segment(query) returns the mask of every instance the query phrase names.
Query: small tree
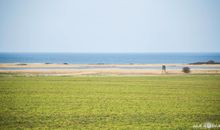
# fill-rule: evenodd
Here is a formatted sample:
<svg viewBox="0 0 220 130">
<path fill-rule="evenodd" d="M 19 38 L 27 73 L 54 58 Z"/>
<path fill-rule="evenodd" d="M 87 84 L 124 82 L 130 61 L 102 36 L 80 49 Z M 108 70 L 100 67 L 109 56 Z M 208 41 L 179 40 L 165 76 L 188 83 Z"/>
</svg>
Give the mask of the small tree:
<svg viewBox="0 0 220 130">
<path fill-rule="evenodd" d="M 183 67 L 182 70 L 182 72 L 186 73 L 190 73 L 190 68 L 188 67 Z"/>
</svg>

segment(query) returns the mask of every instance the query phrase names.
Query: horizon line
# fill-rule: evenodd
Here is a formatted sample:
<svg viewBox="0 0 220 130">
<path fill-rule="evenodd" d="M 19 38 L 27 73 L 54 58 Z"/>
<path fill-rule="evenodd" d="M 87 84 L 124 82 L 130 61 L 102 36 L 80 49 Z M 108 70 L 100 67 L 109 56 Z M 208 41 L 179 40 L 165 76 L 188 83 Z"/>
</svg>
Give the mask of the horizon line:
<svg viewBox="0 0 220 130">
<path fill-rule="evenodd" d="M 202 51 L 185 51 L 177 52 L 169 51 L 171 52 L 165 51 L 160 51 L 162 52 L 157 51 L 153 52 L 67 52 L 53 51 L 54 52 L 50 51 L 42 51 L 36 52 L 38 51 L 31 52 L 17 51 L 0 51 L 0 53 L 91 53 L 89 54 L 94 53 L 123 53 L 121 54 L 125 53 L 123 54 L 130 53 L 220 53 L 220 50 L 219 52 L 215 51 L 212 52 L 208 51 L 200 52 Z"/>
</svg>

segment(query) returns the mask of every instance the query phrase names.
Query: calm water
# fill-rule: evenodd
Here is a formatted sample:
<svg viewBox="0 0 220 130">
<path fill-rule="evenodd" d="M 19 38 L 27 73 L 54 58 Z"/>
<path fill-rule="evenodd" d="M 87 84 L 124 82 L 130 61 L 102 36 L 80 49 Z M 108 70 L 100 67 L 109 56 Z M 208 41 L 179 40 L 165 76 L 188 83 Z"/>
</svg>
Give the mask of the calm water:
<svg viewBox="0 0 220 130">
<path fill-rule="evenodd" d="M 200 61 L 204 61 L 213 60 L 217 62 L 220 62 L 220 53 L 0 53 L 0 63 L 64 63 L 85 64 L 132 64 L 130 63 L 138 64 L 149 63 L 147 64 L 168 63 L 191 63 Z"/>
</svg>

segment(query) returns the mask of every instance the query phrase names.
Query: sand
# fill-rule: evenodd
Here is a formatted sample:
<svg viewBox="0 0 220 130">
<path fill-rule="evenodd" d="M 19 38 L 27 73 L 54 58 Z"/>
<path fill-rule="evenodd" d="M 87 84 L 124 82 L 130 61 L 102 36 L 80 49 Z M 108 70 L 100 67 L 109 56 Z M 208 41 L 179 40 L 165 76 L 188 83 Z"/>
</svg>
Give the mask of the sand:
<svg viewBox="0 0 220 130">
<path fill-rule="evenodd" d="M 177 69 L 167 70 L 167 74 L 161 73 L 160 65 L 161 66 L 163 65 L 161 64 L 100 64 L 102 65 L 96 64 L 67 64 L 69 65 L 61 64 L 46 64 L 34 63 L 30 63 L 25 65 L 19 64 L 0 64 L 0 73 L 21 74 L 43 75 L 183 75 L 186 73 L 183 73 L 181 69 Z M 191 74 L 220 74 L 220 69 L 197 69 L 193 70 L 193 68 L 190 73 Z M 213 65 L 197 65 L 177 64 L 166 64 L 167 67 L 172 66 L 176 66 L 181 67 L 186 66 L 191 67 L 196 66 L 198 67 L 203 66 L 212 68 L 213 67 L 220 67 L 220 65 L 215 64 Z M 154 67 L 156 66 L 160 69 L 135 69 L 131 67 Z M 77 69 L 73 68 L 69 69 L 69 67 L 89 67 L 85 69 Z M 116 67 L 128 67 L 121 69 Z M 20 69 L 11 69 L 13 68 L 22 68 Z M 29 68 L 27 69 L 21 69 L 23 68 Z M 91 70 L 91 67 L 95 67 L 93 68 Z M 116 68 L 111 68 L 114 67 Z"/>
</svg>

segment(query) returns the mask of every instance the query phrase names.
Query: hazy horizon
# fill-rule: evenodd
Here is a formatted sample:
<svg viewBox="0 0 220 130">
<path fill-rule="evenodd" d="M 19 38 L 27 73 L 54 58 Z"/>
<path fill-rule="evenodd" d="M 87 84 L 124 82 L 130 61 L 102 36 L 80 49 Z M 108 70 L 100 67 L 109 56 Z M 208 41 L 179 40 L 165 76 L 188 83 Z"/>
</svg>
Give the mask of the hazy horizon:
<svg viewBox="0 0 220 130">
<path fill-rule="evenodd" d="M 113 0 L 109 1 L 95 0 L 91 1 L 87 0 L 46 0 L 2 0 L 0 3 L 0 52 L 48 53 L 123 53 L 179 53 L 220 53 L 220 1 L 216 0 L 209 1 L 207 0 L 169 0 L 165 1 L 161 0 Z"/>
<path fill-rule="evenodd" d="M 0 53 L 2 53 L 74 53 L 72 54 L 77 53 L 75 54 L 80 53 L 78 54 L 82 53 L 83 55 L 83 53 L 94 54 L 92 53 L 96 54 L 100 54 L 98 53 L 102 54 L 106 54 L 104 53 L 109 54 L 118 54 L 116 53 L 121 54 L 130 54 L 134 53 L 135 54 L 140 54 L 138 53 L 143 54 L 145 53 L 146 54 L 150 53 L 149 54 L 153 53 L 152 54 L 156 53 L 154 54 L 172 53 L 170 54 L 175 53 L 173 54 L 178 53 L 187 54 L 187 53 L 191 54 L 189 53 L 195 53 L 196 55 L 196 53 L 200 54 L 198 53 L 202 54 L 203 53 L 203 54 L 210 53 L 214 53 L 212 54 L 216 53 L 220 53 L 220 50 L 219 52 L 215 51 L 217 52 L 207 52 L 209 51 L 205 52 L 196 52 L 197 51 L 191 52 L 51 52 L 53 51 L 49 52 L 50 51 L 46 52 L 42 52 L 38 51 L 39 52 L 32 52 L 34 51 L 30 52 L 21 52 L 17 51 L 17 52 L 16 51 L 12 52 L 11 50 L 11 52 L 7 51 L 1 51 Z"/>
</svg>

